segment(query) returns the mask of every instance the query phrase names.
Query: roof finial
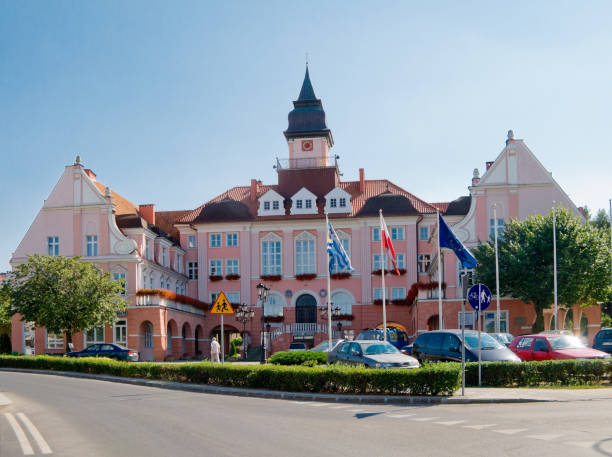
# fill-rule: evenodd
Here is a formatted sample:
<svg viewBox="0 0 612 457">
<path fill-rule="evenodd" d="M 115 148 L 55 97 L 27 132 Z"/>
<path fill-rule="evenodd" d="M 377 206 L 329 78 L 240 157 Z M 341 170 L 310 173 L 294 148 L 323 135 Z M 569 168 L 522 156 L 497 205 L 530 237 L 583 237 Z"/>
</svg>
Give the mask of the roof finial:
<svg viewBox="0 0 612 457">
<path fill-rule="evenodd" d="M 508 130 L 507 135 L 506 145 L 509 142 L 514 140 L 514 134 L 513 130 Z"/>
<path fill-rule="evenodd" d="M 308 67 L 309 59 L 309 55 L 307 50 L 305 54 L 306 60 L 306 67 Z"/>
<path fill-rule="evenodd" d="M 81 156 L 79 155 L 77 155 L 75 159 L 75 161 L 74 165 L 82 165 Z"/>
</svg>

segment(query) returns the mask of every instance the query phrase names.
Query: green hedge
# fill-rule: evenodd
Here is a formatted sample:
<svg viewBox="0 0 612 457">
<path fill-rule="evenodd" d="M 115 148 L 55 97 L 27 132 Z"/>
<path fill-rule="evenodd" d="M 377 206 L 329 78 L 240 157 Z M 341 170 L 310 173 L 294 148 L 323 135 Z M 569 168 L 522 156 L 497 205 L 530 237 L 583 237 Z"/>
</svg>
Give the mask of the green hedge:
<svg viewBox="0 0 612 457">
<path fill-rule="evenodd" d="M 511 363 L 507 362 L 482 362 L 482 385 L 488 387 L 534 386 L 543 385 L 581 385 L 598 384 L 612 381 L 612 359 L 607 360 L 557 360 L 534 362 Z M 466 385 L 478 386 L 478 363 L 466 363 Z"/>
<path fill-rule="evenodd" d="M 114 375 L 119 376 L 235 387 L 257 388 L 296 392 L 371 394 L 451 395 L 460 386 L 460 368 L 455 364 L 439 364 L 411 370 L 379 370 L 341 366 L 319 367 L 263 365 L 223 365 L 206 362 L 178 364 L 134 363 L 120 362 L 106 359 L 84 358 L 62 358 L 43 356 L 32 357 L 24 356 L 0 356 L 0 367 L 53 370 Z"/>
<path fill-rule="evenodd" d="M 312 361 L 320 365 L 326 364 L 327 358 L 327 352 L 311 351 L 283 351 L 273 354 L 268 360 L 268 362 L 277 365 L 301 365 L 308 361 L 308 362 Z"/>
</svg>

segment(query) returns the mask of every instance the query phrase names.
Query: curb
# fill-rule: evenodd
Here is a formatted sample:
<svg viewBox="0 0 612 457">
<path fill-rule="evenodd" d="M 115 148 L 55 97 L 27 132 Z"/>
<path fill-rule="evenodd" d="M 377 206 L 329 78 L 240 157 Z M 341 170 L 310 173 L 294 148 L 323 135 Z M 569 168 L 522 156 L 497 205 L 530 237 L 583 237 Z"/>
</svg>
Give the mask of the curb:
<svg viewBox="0 0 612 457">
<path fill-rule="evenodd" d="M 560 400 L 524 398 L 481 398 L 438 396 L 400 396 L 335 394 L 288 392 L 268 390 L 239 388 L 220 386 L 153 380 L 84 373 L 46 370 L 41 370 L 14 368 L 0 368 L 0 372 L 12 372 L 49 375 L 88 379 L 181 391 L 270 399 L 276 399 L 300 401 L 310 401 L 336 403 L 413 405 L 426 404 L 477 404 L 510 403 L 555 402 Z M 0 407 L 2 404 L 2 397 L 0 393 Z"/>
</svg>

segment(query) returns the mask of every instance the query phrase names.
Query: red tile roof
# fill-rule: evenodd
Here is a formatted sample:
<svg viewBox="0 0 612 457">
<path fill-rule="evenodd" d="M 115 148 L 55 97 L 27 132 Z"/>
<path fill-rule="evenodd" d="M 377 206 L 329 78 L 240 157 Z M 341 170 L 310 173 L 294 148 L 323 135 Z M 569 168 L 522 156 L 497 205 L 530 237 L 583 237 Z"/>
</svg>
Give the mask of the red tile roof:
<svg viewBox="0 0 612 457">
<path fill-rule="evenodd" d="M 429 204 L 440 210 L 440 212 L 445 213 L 447 210 L 450 204 L 450 202 L 442 202 L 438 203 L 431 203 Z"/>
<path fill-rule="evenodd" d="M 138 214 L 138 207 L 128 200 L 119 194 L 112 190 L 110 190 L 112 200 L 116 207 L 115 215 L 134 214 Z M 102 183 L 98 181 L 94 181 L 95 186 L 97 187 L 100 192 L 104 195 L 105 193 L 106 186 Z"/>
<path fill-rule="evenodd" d="M 369 198 L 374 197 L 388 191 L 393 194 L 405 196 L 420 213 L 436 213 L 436 207 L 422 200 L 398 186 L 387 180 L 365 180 L 365 192 L 359 192 L 359 181 L 340 182 L 339 187 L 348 192 L 351 196 L 352 211 L 348 216 L 353 217 L 359 212 Z M 265 185 L 259 184 L 257 188 L 256 199 L 251 202 L 250 195 L 250 186 L 239 186 L 232 188 L 179 218 L 175 223 L 194 223 L 206 205 L 228 199 L 241 202 L 249 207 L 254 220 L 289 219 L 306 219 L 321 218 L 322 214 L 282 216 L 257 216 L 258 198 L 272 189 L 280 193 L 277 185 Z M 330 217 L 346 217 L 346 214 L 331 214 Z"/>
</svg>

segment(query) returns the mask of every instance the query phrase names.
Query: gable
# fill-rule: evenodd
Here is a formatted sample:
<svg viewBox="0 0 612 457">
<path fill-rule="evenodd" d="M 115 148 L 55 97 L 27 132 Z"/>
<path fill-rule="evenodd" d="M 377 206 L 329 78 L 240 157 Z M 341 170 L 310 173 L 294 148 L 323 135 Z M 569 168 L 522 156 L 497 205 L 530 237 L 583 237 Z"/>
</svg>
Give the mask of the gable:
<svg viewBox="0 0 612 457">
<path fill-rule="evenodd" d="M 304 187 L 291 197 L 292 202 L 291 209 L 291 214 L 318 214 L 318 209 L 316 203 L 316 195 Z"/>
<path fill-rule="evenodd" d="M 259 204 L 257 215 L 260 216 L 272 216 L 285 215 L 284 198 L 279 193 L 272 189 L 267 191 L 267 192 L 260 196 L 258 200 Z M 275 207 L 275 202 L 277 202 Z"/>
<path fill-rule="evenodd" d="M 325 195 L 325 211 L 328 213 L 348 213 L 352 212 L 351 195 L 346 191 L 339 187 L 335 187 L 337 188 L 332 189 L 329 193 Z M 344 206 L 341 205 L 344 203 Z"/>
</svg>

